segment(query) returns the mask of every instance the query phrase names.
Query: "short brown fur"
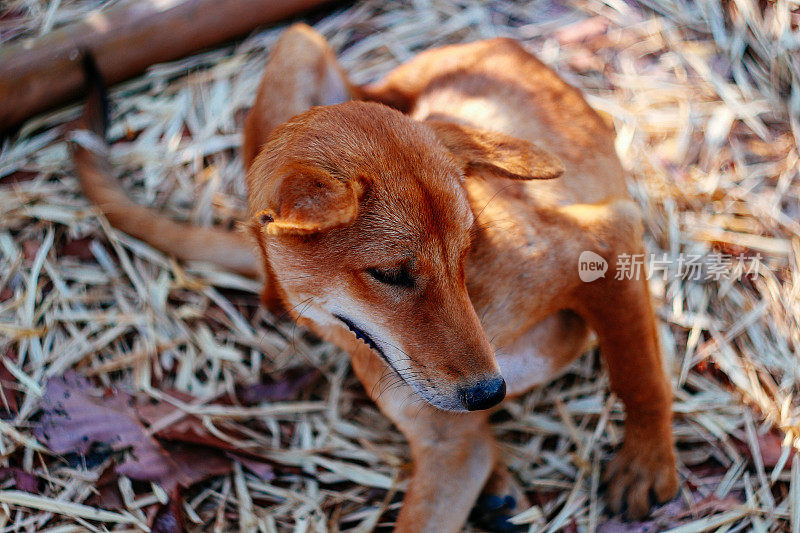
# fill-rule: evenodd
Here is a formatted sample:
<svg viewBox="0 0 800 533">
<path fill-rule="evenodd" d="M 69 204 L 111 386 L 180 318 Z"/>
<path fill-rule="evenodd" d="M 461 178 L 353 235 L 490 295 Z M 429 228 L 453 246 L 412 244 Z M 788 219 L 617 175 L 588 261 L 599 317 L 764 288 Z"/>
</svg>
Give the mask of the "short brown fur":
<svg viewBox="0 0 800 533">
<path fill-rule="evenodd" d="M 596 332 L 614 391 L 626 407 L 626 434 L 623 446 L 607 470 L 609 505 L 617 511 L 626 503 L 632 517 L 647 515 L 652 491 L 660 502 L 675 495 L 677 483 L 671 426 L 671 388 L 664 374 L 648 286 L 644 280 L 616 280 L 613 275 L 585 284 L 578 276 L 578 256 L 587 249 L 605 258 L 612 273 L 619 255 L 643 252 L 641 216 L 626 192 L 625 176 L 613 148 L 613 133 L 576 91 L 513 40 L 497 39 L 430 50 L 399 67 L 377 84 L 358 88 L 349 82 L 323 38 L 302 24 L 285 31 L 269 60 L 257 99 L 246 121 L 244 151 L 249 192 L 248 229 L 260 252 L 265 283 L 263 302 L 272 309 L 289 309 L 298 321 L 351 353 L 353 368 L 370 395 L 408 438 L 415 467 L 396 526 L 398 531 L 458 531 L 482 490 L 518 495 L 514 513 L 527 507 L 521 492 L 498 459 L 486 410 L 466 412 L 460 390 L 502 372 L 511 397 L 554 378 L 585 349 L 590 329 Z M 75 151 L 84 187 L 122 229 L 136 234 L 119 214 L 130 206 L 101 205 L 116 197 L 95 192 L 110 187 L 83 147 Z M 381 388 L 382 379 L 392 371 L 404 379 L 401 387 Z M 182 254 L 174 244 L 167 248 L 183 259 L 198 259 L 192 250 Z M 352 329 L 369 334 L 368 344 L 357 338 Z M 180 243 L 178 227 L 167 238 Z"/>
</svg>

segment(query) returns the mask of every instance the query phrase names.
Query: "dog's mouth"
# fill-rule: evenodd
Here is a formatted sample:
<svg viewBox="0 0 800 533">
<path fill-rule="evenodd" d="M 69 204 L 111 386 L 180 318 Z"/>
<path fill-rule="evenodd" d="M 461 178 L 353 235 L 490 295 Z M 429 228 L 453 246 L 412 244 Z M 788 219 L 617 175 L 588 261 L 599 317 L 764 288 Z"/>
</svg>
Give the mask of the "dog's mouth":
<svg viewBox="0 0 800 533">
<path fill-rule="evenodd" d="M 381 356 L 391 367 L 391 363 L 383 350 L 375 341 L 372 337 L 363 330 L 357 326 L 350 320 L 340 315 L 336 314 L 334 316 L 347 326 L 350 331 L 360 340 Z"/>
<path fill-rule="evenodd" d="M 409 375 L 408 372 L 400 372 L 389 357 L 388 358 L 384 350 L 370 335 L 360 328 L 351 320 L 341 315 L 335 314 L 333 315 L 344 324 L 357 338 L 363 342 L 381 357 L 390 368 L 414 390 L 419 394 L 422 399 L 435 407 L 448 411 L 456 411 L 460 412 L 465 410 L 458 400 L 449 398 L 445 395 L 438 394 L 434 388 Z"/>
</svg>

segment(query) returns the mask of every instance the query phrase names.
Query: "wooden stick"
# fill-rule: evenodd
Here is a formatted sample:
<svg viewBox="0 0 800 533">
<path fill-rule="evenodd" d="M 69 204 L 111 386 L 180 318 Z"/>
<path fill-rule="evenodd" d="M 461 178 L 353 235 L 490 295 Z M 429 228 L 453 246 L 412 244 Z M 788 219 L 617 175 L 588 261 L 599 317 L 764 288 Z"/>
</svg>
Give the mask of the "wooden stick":
<svg viewBox="0 0 800 533">
<path fill-rule="evenodd" d="M 107 84 L 117 83 L 141 73 L 150 65 L 175 59 L 248 33 L 260 25 L 276 21 L 320 5 L 330 0 L 137 0 L 105 12 L 93 12 L 81 21 L 52 32 L 40 38 L 25 40 L 0 50 L 0 132 L 9 130 L 35 114 L 77 98 L 82 94 L 83 82 L 79 58 L 81 50 L 89 50 L 94 55 Z"/>
</svg>

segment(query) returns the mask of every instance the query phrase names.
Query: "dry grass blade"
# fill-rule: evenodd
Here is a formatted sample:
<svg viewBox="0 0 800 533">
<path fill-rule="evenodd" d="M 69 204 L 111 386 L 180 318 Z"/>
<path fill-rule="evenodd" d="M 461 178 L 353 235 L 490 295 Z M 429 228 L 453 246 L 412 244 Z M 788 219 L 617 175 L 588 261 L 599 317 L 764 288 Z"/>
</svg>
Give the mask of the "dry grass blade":
<svg viewBox="0 0 800 533">
<path fill-rule="evenodd" d="M 126 523 L 138 525 L 144 530 L 148 528 L 136 518 L 131 515 L 107 511 L 71 502 L 63 502 L 39 496 L 35 496 L 24 492 L 9 490 L 11 491 L 0 491 L 0 502 L 11 505 L 51 512 L 68 516 L 84 518 L 95 521 L 105 522 Z"/>
<path fill-rule="evenodd" d="M 617 129 L 617 151 L 632 177 L 630 190 L 644 211 L 649 251 L 673 266 L 652 276 L 666 363 L 676 389 L 675 428 L 684 482 L 679 499 L 657 509 L 646 524 L 623 524 L 606 509 L 598 473 L 622 438 L 622 413 L 594 352 L 574 364 L 566 377 L 509 403 L 494 427 L 510 468 L 526 486 L 535 506 L 517 517 L 534 530 L 800 531 L 800 268 L 800 156 L 800 8 L 792 1 L 691 2 L 684 0 L 538 2 L 463 0 L 400 1 L 361 0 L 310 20 L 338 49 L 342 64 L 358 83 L 375 79 L 419 51 L 437 45 L 498 36 L 516 37 L 583 92 Z M 0 407 L 0 466 L 28 474 L 27 494 L 12 476 L 0 476 L 0 529 L 7 531 L 141 529 L 172 497 L 156 485 L 123 478 L 105 485 L 108 455 L 53 456 L 32 436 L 47 379 L 73 369 L 100 387 L 121 387 L 175 408 L 153 433 L 193 416 L 203 436 L 269 462 L 270 476 L 259 475 L 244 463 L 185 492 L 180 503 L 188 530 L 326 531 L 353 528 L 364 532 L 393 521 L 408 473 L 408 450 L 401 436 L 366 398 L 339 351 L 260 309 L 255 282 L 202 265 L 182 265 L 109 227 L 81 196 L 62 134 L 76 106 L 31 120 L 15 137 L 0 144 L 0 340 L 2 396 Z M 239 149 L 242 113 L 251 103 L 266 58 L 283 26 L 262 30 L 240 43 L 160 66 L 112 91 L 111 157 L 127 190 L 139 201 L 196 224 L 232 224 L 243 211 L 245 193 Z M 0 7 L 0 42 L 40 34 L 112 3 L 98 0 L 11 0 Z M 296 365 L 317 368 L 322 376 L 293 399 L 235 403 L 240 390 Z M 759 258 L 759 270 L 697 280 L 678 270 L 679 254 L 700 255 L 709 274 L 714 254 Z"/>
</svg>

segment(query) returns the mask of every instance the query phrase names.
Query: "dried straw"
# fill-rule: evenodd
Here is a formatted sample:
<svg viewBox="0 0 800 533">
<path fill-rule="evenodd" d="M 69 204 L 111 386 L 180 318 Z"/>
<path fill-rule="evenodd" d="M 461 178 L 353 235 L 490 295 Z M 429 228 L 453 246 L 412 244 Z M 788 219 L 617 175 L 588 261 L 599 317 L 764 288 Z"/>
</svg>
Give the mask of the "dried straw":
<svg viewBox="0 0 800 533">
<path fill-rule="evenodd" d="M 391 3 L 363 0 L 312 21 L 340 53 L 341 63 L 357 82 L 375 79 L 417 52 L 436 45 L 504 35 L 518 38 L 584 93 L 617 127 L 617 151 L 633 178 L 630 188 L 645 213 L 649 251 L 677 260 L 678 253 L 760 253 L 763 268 L 749 280 L 653 279 L 666 362 L 676 390 L 675 425 L 683 484 L 680 499 L 660 508 L 641 529 L 682 531 L 800 531 L 800 400 L 800 316 L 798 147 L 800 143 L 800 12 L 793 2 L 649 0 L 642 6 L 616 1 L 535 2 L 418 0 Z M 166 499 L 157 485 L 141 487 L 122 477 L 123 508 L 103 509 L 86 504 L 105 465 L 75 468 L 48 454 L 31 433 L 46 380 L 72 368 L 104 385 L 123 384 L 159 400 L 181 405 L 222 436 L 274 461 L 276 477 L 269 482 L 240 467 L 185 492 L 182 507 L 191 530 L 327 531 L 349 528 L 364 532 L 393 521 L 408 472 L 408 450 L 401 436 L 368 400 L 348 368 L 346 355 L 260 309 L 254 282 L 201 265 L 182 265 L 109 227 L 81 196 L 62 136 L 65 121 L 77 115 L 75 106 L 32 120 L 0 149 L 0 347 L 9 379 L 19 391 L 16 415 L 0 424 L 1 465 L 22 469 L 44 480 L 41 495 L 19 492 L 12 477 L 0 482 L 1 531 L 138 530 L 145 527 L 143 509 Z M 198 224 L 229 224 L 241 214 L 245 195 L 239 151 L 242 114 L 251 102 L 266 57 L 283 26 L 260 31 L 239 44 L 151 68 L 147 74 L 113 89 L 112 158 L 126 187 L 137 200 Z M 598 473 L 622 437 L 622 407 L 610 393 L 596 354 L 592 351 L 575 364 L 565 378 L 508 404 L 494 428 L 510 466 L 532 495 L 535 505 L 516 519 L 536 530 L 627 531 L 606 509 Z M 211 402 L 238 384 L 257 383 L 261 374 L 300 364 L 317 367 L 325 377 L 295 402 L 227 407 Z M 111 2 L 14 0 L 4 4 L 0 20 L 0 41 L 41 34 Z M 199 402 L 183 405 L 169 390 L 190 392 Z"/>
</svg>

